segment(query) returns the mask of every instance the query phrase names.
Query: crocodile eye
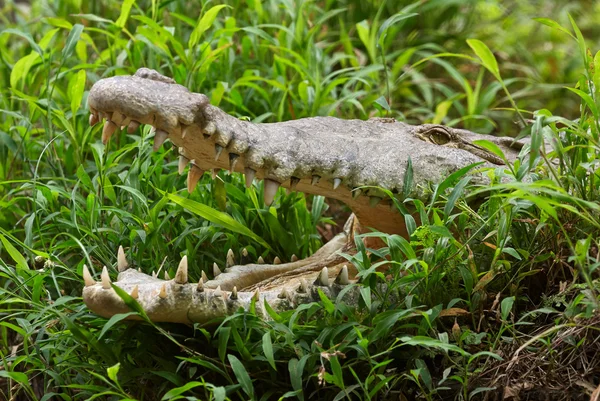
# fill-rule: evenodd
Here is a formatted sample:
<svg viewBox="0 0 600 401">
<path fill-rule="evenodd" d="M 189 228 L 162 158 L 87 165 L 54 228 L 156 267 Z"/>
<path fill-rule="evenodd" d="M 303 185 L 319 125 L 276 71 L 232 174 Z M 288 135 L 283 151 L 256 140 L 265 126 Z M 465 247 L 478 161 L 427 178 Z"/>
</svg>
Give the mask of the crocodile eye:
<svg viewBox="0 0 600 401">
<path fill-rule="evenodd" d="M 448 143 L 451 139 L 447 133 L 442 131 L 434 130 L 436 131 L 431 131 L 429 134 L 430 141 L 438 145 L 444 145 Z"/>
</svg>

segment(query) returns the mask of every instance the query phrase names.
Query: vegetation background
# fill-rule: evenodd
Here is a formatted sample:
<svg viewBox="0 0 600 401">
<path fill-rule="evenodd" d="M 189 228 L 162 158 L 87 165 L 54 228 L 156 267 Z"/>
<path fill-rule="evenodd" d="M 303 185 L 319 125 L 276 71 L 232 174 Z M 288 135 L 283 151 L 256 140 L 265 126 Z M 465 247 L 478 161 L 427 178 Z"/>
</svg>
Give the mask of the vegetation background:
<svg viewBox="0 0 600 401">
<path fill-rule="evenodd" d="M 163 399 L 362 399 L 595 399 L 600 398 L 599 233 L 598 173 L 600 80 L 600 1 L 360 0 L 97 1 L 55 0 L 25 2 L 5 0 L 0 5 L 0 400 Z M 322 198 L 280 192 L 272 208 L 262 205 L 261 184 L 245 190 L 241 176 L 222 173 L 214 181 L 207 175 L 189 196 L 176 168 L 176 153 L 167 145 L 153 154 L 148 126 L 133 135 L 122 134 L 106 147 L 100 143 L 99 127 L 89 127 L 86 97 L 91 84 L 103 77 L 134 73 L 138 67 L 154 68 L 196 92 L 206 93 L 212 102 L 237 117 L 273 122 L 325 114 L 346 118 L 392 117 L 412 123 L 440 123 L 496 135 L 531 136 L 532 145 L 515 164 L 489 172 L 491 186 L 475 188 L 466 175 L 454 175 L 433 189 L 430 204 L 398 199 L 421 213 L 423 226 L 413 227 L 410 241 L 379 233 L 389 246 L 372 254 L 361 248 L 350 260 L 362 271 L 362 305 L 350 308 L 339 302 L 314 303 L 264 321 L 247 314 L 236 315 L 214 328 L 122 322 L 122 315 L 106 321 L 90 313 L 81 302 L 82 264 L 98 269 L 115 264 L 117 247 L 123 244 L 131 261 L 148 273 L 162 265 L 172 274 L 181 256 L 187 253 L 193 280 L 215 263 L 223 265 L 227 249 L 248 250 L 253 258 L 308 256 L 322 244 L 326 224 L 340 224 L 346 211 Z M 228 214 L 269 242 L 274 252 L 226 227 L 213 225 L 189 208 L 169 201 L 160 191 L 176 192 Z M 394 264 L 388 279 L 374 270 L 378 260 L 389 255 Z M 485 196 L 486 201 L 476 207 L 466 202 L 466 193 Z"/>
</svg>

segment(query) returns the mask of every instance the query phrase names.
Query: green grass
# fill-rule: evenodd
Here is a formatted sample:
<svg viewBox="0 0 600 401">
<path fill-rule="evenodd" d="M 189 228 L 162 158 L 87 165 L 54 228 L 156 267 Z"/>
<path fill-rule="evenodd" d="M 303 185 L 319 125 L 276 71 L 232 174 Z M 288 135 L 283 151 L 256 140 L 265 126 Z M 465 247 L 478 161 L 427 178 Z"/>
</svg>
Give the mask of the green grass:
<svg viewBox="0 0 600 401">
<path fill-rule="evenodd" d="M 599 384 L 599 205 L 600 71 L 598 5 L 585 2 L 543 2 L 455 1 L 399 2 L 388 0 L 297 2 L 281 0 L 208 2 L 82 2 L 34 2 L 28 12 L 7 1 L 0 10 L 0 362 L 0 399 L 62 400 L 99 399 L 369 399 L 478 399 L 529 383 L 534 387 L 520 394 L 541 398 L 540 389 L 557 389 L 548 395 L 556 399 L 574 394 L 589 395 Z M 245 313 L 226 319 L 218 328 L 123 323 L 121 315 L 108 321 L 91 314 L 81 302 L 81 272 L 84 262 L 98 273 L 103 265 L 114 265 L 119 244 L 128 249 L 128 258 L 148 273 L 161 267 L 172 275 L 182 254 L 189 255 L 191 280 L 223 261 L 230 247 L 238 256 L 245 247 L 253 258 L 307 257 L 323 244 L 316 227 L 343 222 L 331 216 L 325 199 L 280 191 L 272 208 L 264 207 L 260 184 L 246 190 L 241 176 L 221 172 L 215 181 L 206 175 L 191 195 L 176 170 L 177 156 L 167 145 L 153 154 L 147 127 L 138 135 L 118 135 L 104 148 L 98 128 L 87 125 L 86 95 L 92 84 L 102 77 L 133 73 L 138 67 L 153 67 L 194 91 L 208 94 L 213 104 L 238 117 L 269 122 L 321 115 L 357 118 L 389 116 L 412 123 L 440 123 L 492 134 L 531 136 L 531 146 L 510 166 L 486 171 L 493 184 L 477 188 L 466 175 L 452 176 L 432 190 L 430 203 L 394 198 L 420 213 L 422 224 L 411 228 L 411 239 L 374 232 L 387 246 L 371 253 L 357 237 L 357 253 L 346 257 L 361 271 L 360 306 L 351 307 L 335 300 L 306 305 L 264 321 Z M 392 266 L 386 276 L 375 269 L 384 262 Z M 226 212 L 235 222 L 214 224 Z M 211 207 L 200 214 L 192 201 Z M 241 227 L 249 228 L 254 235 L 240 235 Z"/>
</svg>

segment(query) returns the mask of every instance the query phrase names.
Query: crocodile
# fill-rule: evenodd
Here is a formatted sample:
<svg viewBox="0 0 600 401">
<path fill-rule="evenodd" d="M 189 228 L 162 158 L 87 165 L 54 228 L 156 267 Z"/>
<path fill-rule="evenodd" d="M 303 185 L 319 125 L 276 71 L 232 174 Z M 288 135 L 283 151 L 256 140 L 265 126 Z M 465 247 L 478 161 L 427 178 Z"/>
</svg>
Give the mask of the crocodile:
<svg viewBox="0 0 600 401">
<path fill-rule="evenodd" d="M 149 319 L 156 322 L 206 323 L 250 307 L 268 319 L 269 309 L 279 311 L 293 308 L 300 304 L 320 300 L 323 295 L 334 299 L 340 294 L 357 303 L 357 269 L 340 253 L 351 253 L 354 248 L 354 236 L 369 229 L 409 237 L 405 214 L 411 214 L 418 223 L 418 214 L 397 208 L 389 195 L 426 201 L 432 188 L 458 169 L 473 167 L 472 182 L 485 186 L 489 179 L 484 170 L 500 167 L 518 157 L 526 142 L 507 137 L 493 137 L 436 124 L 410 125 L 387 117 L 367 120 L 348 120 L 331 117 L 316 117 L 273 123 L 255 123 L 236 118 L 212 105 L 206 95 L 193 92 L 153 69 L 141 68 L 132 76 L 117 76 L 98 80 L 91 89 L 88 98 L 90 126 L 103 122 L 102 141 L 105 145 L 119 128 L 133 134 L 143 124 L 152 125 L 155 151 L 168 139 L 179 151 L 179 174 L 187 173 L 187 192 L 192 193 L 204 172 L 224 169 L 245 174 L 246 186 L 251 186 L 256 179 L 264 180 L 264 203 L 270 206 L 279 187 L 335 199 L 345 203 L 353 213 L 341 232 L 310 257 L 284 264 L 276 257 L 273 264 L 265 264 L 261 258 L 254 264 L 237 265 L 232 250 L 227 253 L 227 267 L 223 270 L 214 264 L 212 280 L 203 272 L 197 283 L 189 283 L 187 256 L 182 258 L 174 278 L 151 276 L 129 266 L 123 247 L 117 250 L 117 281 L 112 283 L 108 268 L 103 267 L 99 282 L 95 280 L 87 266 L 83 267 L 83 300 L 90 310 L 104 317 L 131 311 L 115 286 L 123 290 L 141 306 Z"/>
</svg>

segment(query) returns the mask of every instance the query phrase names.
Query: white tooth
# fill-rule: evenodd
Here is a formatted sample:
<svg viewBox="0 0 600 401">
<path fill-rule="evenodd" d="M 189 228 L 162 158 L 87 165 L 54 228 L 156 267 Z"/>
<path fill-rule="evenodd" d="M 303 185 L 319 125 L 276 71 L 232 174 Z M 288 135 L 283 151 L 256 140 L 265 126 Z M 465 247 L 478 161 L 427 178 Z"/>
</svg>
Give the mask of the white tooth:
<svg viewBox="0 0 600 401">
<path fill-rule="evenodd" d="M 259 301 L 260 299 L 260 293 L 258 289 L 257 289 L 254 294 L 253 297 L 254 300 Z"/>
<path fill-rule="evenodd" d="M 278 298 L 281 299 L 287 299 L 289 298 L 289 294 L 286 288 L 283 288 L 281 292 L 278 294 Z"/>
<path fill-rule="evenodd" d="M 312 176 L 311 185 L 316 185 L 319 181 L 321 177 L 318 175 L 314 175 Z"/>
<path fill-rule="evenodd" d="M 238 299 L 238 295 L 237 288 L 238 287 L 234 286 L 232 291 L 231 294 L 231 299 L 233 300 Z"/>
<path fill-rule="evenodd" d="M 349 283 L 348 266 L 344 264 L 338 275 L 336 279 L 336 283 L 343 285 L 348 285 L 350 282 Z"/>
<path fill-rule="evenodd" d="M 257 264 L 264 264 L 265 262 L 262 256 L 259 256 L 258 261 L 257 259 Z"/>
<path fill-rule="evenodd" d="M 175 278 L 175 282 L 179 284 L 184 284 L 188 282 L 188 266 L 187 255 L 184 255 L 181 260 L 176 273 Z"/>
<path fill-rule="evenodd" d="M 273 201 L 278 189 L 280 185 L 278 182 L 269 179 L 265 179 L 264 182 L 264 201 L 267 206 L 271 205 Z"/>
<path fill-rule="evenodd" d="M 118 126 L 121 126 L 125 118 L 125 117 L 122 113 L 118 112 L 114 112 L 111 117 L 110 120 L 115 124 Z"/>
<path fill-rule="evenodd" d="M 136 121 L 131 121 L 128 125 L 127 129 L 127 133 L 130 134 L 134 133 L 139 127 L 140 123 Z"/>
<path fill-rule="evenodd" d="M 362 194 L 362 189 L 358 188 L 353 190 L 352 191 L 352 199 L 355 200 Z"/>
<path fill-rule="evenodd" d="M 186 157 L 180 154 L 179 159 L 178 167 L 178 171 L 179 175 L 182 175 L 185 170 L 186 167 L 189 162 L 189 159 Z"/>
<path fill-rule="evenodd" d="M 273 263 L 276 265 L 282 264 L 281 263 L 281 261 L 279 257 L 277 255 L 274 259 Z"/>
<path fill-rule="evenodd" d="M 209 121 L 204 128 L 204 134 L 210 136 L 211 136 L 216 132 L 216 128 L 215 124 L 211 121 Z"/>
<path fill-rule="evenodd" d="M 221 169 L 212 169 L 211 174 L 211 176 L 213 180 L 216 179 L 217 176 L 220 170 Z"/>
<path fill-rule="evenodd" d="M 327 267 L 323 267 L 315 284 L 323 286 L 329 286 L 329 280 L 328 271 Z"/>
<path fill-rule="evenodd" d="M 215 297 L 221 297 L 222 295 L 222 291 L 220 286 L 219 286 L 214 290 L 213 295 Z"/>
<path fill-rule="evenodd" d="M 191 167 L 188 172 L 187 181 L 187 187 L 188 193 L 192 193 L 194 191 L 196 187 L 198 182 L 202 176 L 204 172 L 204 171 L 194 164 L 193 165 L 194 161 L 191 162 Z"/>
<path fill-rule="evenodd" d="M 300 281 L 300 286 L 298 289 L 298 291 L 304 293 L 308 293 L 308 285 L 307 281 L 303 278 L 301 278 Z"/>
<path fill-rule="evenodd" d="M 333 182 L 333 188 L 334 190 L 338 188 L 342 181 L 340 178 L 335 178 Z"/>
<path fill-rule="evenodd" d="M 139 292 L 138 285 L 135 285 L 130 295 L 133 299 L 138 299 L 139 297 Z"/>
<path fill-rule="evenodd" d="M 184 126 L 182 130 L 181 138 L 184 139 L 188 133 L 188 130 L 190 130 L 190 126 Z"/>
<path fill-rule="evenodd" d="M 84 264 L 83 267 L 83 275 L 84 283 L 86 287 L 95 285 L 96 283 L 89 271 L 88 267 Z"/>
<path fill-rule="evenodd" d="M 89 117 L 89 125 L 92 126 L 96 125 L 99 121 L 97 114 L 91 113 Z"/>
<path fill-rule="evenodd" d="M 103 289 L 110 289 L 111 287 L 111 283 L 108 271 L 106 267 L 104 265 L 101 276 L 102 286 Z"/>
<path fill-rule="evenodd" d="M 294 253 L 291 257 L 291 262 L 295 262 L 298 261 L 298 258 Z"/>
<path fill-rule="evenodd" d="M 138 267 L 138 272 L 142 273 L 140 272 L 142 272 L 140 267 L 139 269 Z"/>
<path fill-rule="evenodd" d="M 238 161 L 240 156 L 239 155 L 234 153 L 230 153 L 229 156 L 229 165 L 230 165 L 229 169 L 232 173 L 233 172 L 235 171 L 235 167 Z"/>
<path fill-rule="evenodd" d="M 151 271 L 153 272 L 151 273 L 153 278 L 157 278 L 157 273 L 155 271 Z"/>
<path fill-rule="evenodd" d="M 197 288 L 196 288 L 198 292 L 203 292 L 204 290 L 204 281 L 201 277 L 197 285 Z"/>
<path fill-rule="evenodd" d="M 219 144 L 215 144 L 215 160 L 216 162 L 219 158 L 224 148 L 220 145 Z"/>
<path fill-rule="evenodd" d="M 166 288 L 166 284 L 162 284 L 159 294 L 158 294 L 160 298 L 165 299 L 167 296 Z"/>
<path fill-rule="evenodd" d="M 291 177 L 290 182 L 290 189 L 293 191 L 297 190 L 296 189 L 297 184 L 300 182 L 300 179 L 296 177 Z"/>
<path fill-rule="evenodd" d="M 128 263 L 122 246 L 119 246 L 118 251 L 118 255 L 117 262 L 118 271 L 121 272 L 125 271 L 128 267 Z"/>
<path fill-rule="evenodd" d="M 168 133 L 166 131 L 159 129 L 157 129 L 155 133 L 153 149 L 154 151 L 158 151 L 168 137 Z"/>
<path fill-rule="evenodd" d="M 205 282 L 209 281 L 208 277 L 204 271 L 202 271 L 201 274 L 201 279 L 204 283 Z"/>
<path fill-rule="evenodd" d="M 226 268 L 228 268 L 235 265 L 235 261 L 234 254 L 232 250 L 233 249 L 229 249 L 227 253 L 226 262 Z"/>
<path fill-rule="evenodd" d="M 105 145 L 117 129 L 117 125 L 116 125 L 111 121 L 107 120 L 103 128 L 102 135 L 102 141 Z"/>
<path fill-rule="evenodd" d="M 247 249 L 245 248 L 243 248 L 242 252 L 242 256 L 245 258 L 247 258 L 249 254 L 248 253 Z"/>
<path fill-rule="evenodd" d="M 170 277 L 167 271 L 165 271 L 164 274 L 164 278 L 166 281 L 170 280 Z"/>
<path fill-rule="evenodd" d="M 222 273 L 217 264 L 215 263 L 213 263 L 213 274 L 215 278 Z"/>
<path fill-rule="evenodd" d="M 245 168 L 245 184 L 247 188 L 250 188 L 252 185 L 253 181 L 255 177 L 256 172 L 254 169 L 250 168 Z"/>
</svg>

